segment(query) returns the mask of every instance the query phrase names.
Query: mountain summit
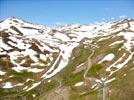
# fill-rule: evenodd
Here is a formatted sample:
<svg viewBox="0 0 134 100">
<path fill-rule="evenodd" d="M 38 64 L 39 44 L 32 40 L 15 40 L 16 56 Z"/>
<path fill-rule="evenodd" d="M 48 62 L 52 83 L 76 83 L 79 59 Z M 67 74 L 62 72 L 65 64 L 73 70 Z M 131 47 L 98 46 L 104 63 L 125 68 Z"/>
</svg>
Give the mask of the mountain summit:
<svg viewBox="0 0 134 100">
<path fill-rule="evenodd" d="M 133 79 L 134 73 L 134 19 L 125 19 L 120 21 L 114 22 L 105 22 L 97 24 L 83 25 L 73 24 L 55 28 L 55 29 L 45 26 L 41 25 L 37 25 L 20 20 L 16 18 L 9 18 L 5 20 L 0 22 L 0 99 L 9 100 L 17 99 L 34 100 L 61 100 L 65 99 L 70 100 L 97 100 L 97 98 L 101 99 L 102 98 L 106 100 L 110 97 L 110 100 L 132 100 L 134 97 L 134 83 Z"/>
</svg>

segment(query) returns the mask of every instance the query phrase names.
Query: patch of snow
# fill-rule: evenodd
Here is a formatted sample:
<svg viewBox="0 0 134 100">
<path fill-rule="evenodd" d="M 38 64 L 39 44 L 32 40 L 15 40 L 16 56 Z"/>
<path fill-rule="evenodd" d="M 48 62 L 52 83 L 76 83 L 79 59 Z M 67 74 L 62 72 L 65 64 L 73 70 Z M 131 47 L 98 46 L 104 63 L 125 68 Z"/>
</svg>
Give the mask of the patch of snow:
<svg viewBox="0 0 134 100">
<path fill-rule="evenodd" d="M 49 78 L 53 76 L 57 73 L 67 65 L 69 61 L 69 57 L 71 56 L 72 50 L 79 44 L 77 43 L 72 43 L 74 44 L 64 45 L 66 44 L 60 45 L 59 49 L 60 47 L 61 51 L 58 56 L 56 60 L 52 66 L 42 77 L 43 78 Z M 61 58 L 62 56 L 62 58 L 57 68 L 54 70 L 55 66 L 60 59 Z M 51 74 L 48 74 L 49 73 Z"/>
<path fill-rule="evenodd" d="M 94 80 L 98 83 L 102 83 L 102 81 L 98 79 L 96 79 Z"/>
<path fill-rule="evenodd" d="M 85 32 L 93 30 L 95 27 L 94 25 L 83 25 L 79 28 L 75 30 L 80 31 L 87 31 Z"/>
<path fill-rule="evenodd" d="M 49 63 L 45 65 L 44 63 L 39 63 L 36 65 L 41 66 L 43 67 L 44 66 L 49 66 L 50 64 Z"/>
<path fill-rule="evenodd" d="M 35 81 L 32 79 L 28 78 L 26 81 L 26 82 L 31 81 Z"/>
<path fill-rule="evenodd" d="M 127 59 L 122 63 L 114 66 L 115 67 L 119 69 L 120 69 L 126 65 L 132 58 L 134 54 L 134 52 L 132 53 L 131 53 Z"/>
<path fill-rule="evenodd" d="M 0 28 L 1 26 L 0 30 L 1 32 L 1 30 L 9 28 L 11 25 L 9 23 L 9 19 L 4 20 L 1 24 L 0 22 Z"/>
<path fill-rule="evenodd" d="M 75 84 L 76 87 L 79 86 L 83 85 L 85 83 L 83 82 L 79 82 Z"/>
<path fill-rule="evenodd" d="M 42 46 L 37 45 L 39 49 L 43 52 L 45 51 L 43 50 L 47 50 L 51 52 L 56 52 L 56 51 L 52 49 L 47 45 L 45 44 L 46 43 L 49 42 L 45 40 L 45 37 L 44 40 L 42 38 L 41 40 L 43 40 L 45 43 L 42 43 L 42 41 L 40 41 L 40 43 Z M 38 38 L 37 37 L 37 39 L 38 39 Z M 51 45 L 51 44 L 50 43 L 50 45 Z"/>
<path fill-rule="evenodd" d="M 116 79 L 115 77 L 111 79 L 106 81 L 105 84 L 106 82 L 106 84 L 111 82 Z"/>
<path fill-rule="evenodd" d="M 26 86 L 22 89 L 25 90 L 29 87 L 27 86 Z"/>
<path fill-rule="evenodd" d="M 16 26 L 17 29 L 23 33 L 23 35 L 28 35 L 41 34 L 37 31 L 39 30 L 33 30 L 24 28 L 18 27 Z"/>
<path fill-rule="evenodd" d="M 29 48 L 30 45 L 29 44 L 24 52 L 21 52 L 21 54 L 23 54 L 25 56 L 29 55 L 31 59 L 35 62 L 38 62 L 38 59 L 35 55 L 37 54 L 34 50 L 30 49 Z"/>
<path fill-rule="evenodd" d="M 116 62 L 106 69 L 106 71 L 110 71 L 112 72 L 110 72 L 109 76 L 110 76 L 117 71 L 123 67 L 125 67 L 127 63 L 131 60 L 134 54 L 134 52 L 132 53 L 131 53 L 127 59 L 122 63 L 117 65 L 117 63 L 123 60 L 123 57 L 127 54 L 124 53 L 122 57 L 116 61 Z M 111 68 L 110 70 L 111 67 L 115 67 L 118 68 L 114 71 L 111 71 Z"/>
<path fill-rule="evenodd" d="M 84 65 L 86 63 L 83 63 L 79 65 L 75 68 L 77 69 Z"/>
<path fill-rule="evenodd" d="M 53 57 L 51 56 L 49 57 L 50 61 L 53 61 Z"/>
<path fill-rule="evenodd" d="M 103 37 L 99 39 L 98 42 L 111 38 L 109 37 Z"/>
<path fill-rule="evenodd" d="M 48 80 L 48 82 L 51 82 L 51 80 Z"/>
<path fill-rule="evenodd" d="M 15 77 L 14 76 L 14 75 L 10 75 L 9 78 Z"/>
<path fill-rule="evenodd" d="M 106 80 L 106 77 L 102 77 L 101 80 L 104 81 Z"/>
<path fill-rule="evenodd" d="M 37 62 L 35 63 L 31 63 L 30 66 L 43 66 L 41 67 L 45 66 L 49 66 L 49 64 L 45 65 L 44 63 Z"/>
<path fill-rule="evenodd" d="M 6 55 L 8 53 L 6 51 L 2 52 L 3 51 L 0 51 L 0 55 Z"/>
<path fill-rule="evenodd" d="M 23 59 L 20 64 L 20 65 L 25 63 L 26 61 L 27 60 Z"/>
<path fill-rule="evenodd" d="M 8 45 L 9 44 L 16 47 L 16 44 L 10 41 L 8 41 Z"/>
<path fill-rule="evenodd" d="M 105 61 L 111 61 L 115 56 L 115 55 L 111 53 L 107 55 L 100 61 L 97 63 L 99 64 Z"/>
<path fill-rule="evenodd" d="M 121 57 L 114 63 L 109 67 L 105 70 L 107 71 L 111 71 L 111 67 L 114 67 L 118 62 L 122 61 L 123 57 L 126 56 L 126 54 L 125 52 L 122 56 L 122 57 Z"/>
<path fill-rule="evenodd" d="M 31 96 L 35 97 L 37 95 L 34 94 Z"/>
<path fill-rule="evenodd" d="M 24 67 L 18 65 L 17 67 L 12 67 L 12 71 L 13 70 L 17 72 L 21 72 L 22 70 L 26 70 L 28 68 Z"/>
<path fill-rule="evenodd" d="M 49 73 L 53 70 L 54 70 L 54 68 L 60 58 L 60 53 L 59 55 L 54 63 L 51 67 L 42 77 L 43 78 L 45 78 L 43 77 L 48 78 L 52 76 L 46 74 Z"/>
<path fill-rule="evenodd" d="M 45 69 L 32 68 L 27 69 L 28 72 L 31 72 L 36 73 L 41 72 Z"/>
<path fill-rule="evenodd" d="M 130 30 L 134 31 L 134 22 L 130 22 L 130 27 L 131 25 Z"/>
<path fill-rule="evenodd" d="M 118 35 L 120 36 L 121 35 L 122 37 L 123 35 L 126 40 L 125 44 L 124 42 L 124 46 L 128 52 L 129 51 L 130 51 L 132 47 L 133 45 L 134 47 L 134 40 L 133 42 L 134 37 L 134 33 L 132 32 L 120 32 Z"/>
<path fill-rule="evenodd" d="M 3 49 L 8 50 L 13 49 L 7 45 L 5 43 L 4 44 L 2 40 L 0 40 L 0 48 L 5 48 Z"/>
<path fill-rule="evenodd" d="M 92 85 L 91 89 L 95 89 L 97 86 L 97 84 L 93 84 L 95 85 Z"/>
<path fill-rule="evenodd" d="M 126 73 L 122 76 L 126 76 L 127 74 Z"/>
<path fill-rule="evenodd" d="M 17 37 L 11 36 L 8 38 L 12 40 L 17 43 L 14 43 L 10 41 L 7 42 L 13 46 L 18 47 L 20 49 L 25 49 L 26 48 L 24 42 L 23 44 L 23 40 L 19 39 L 15 38 Z"/>
<path fill-rule="evenodd" d="M 22 72 L 20 71 L 25 70 L 28 68 L 20 66 L 19 64 L 15 62 L 16 59 L 18 54 L 20 53 L 18 51 L 14 51 L 10 53 L 7 54 L 10 56 L 11 62 L 15 65 L 17 66 L 13 67 L 12 68 L 12 69 L 18 72 Z"/>
<path fill-rule="evenodd" d="M 60 33 L 55 33 L 54 36 L 58 39 L 64 40 L 63 39 L 65 40 L 63 41 L 69 41 L 70 39 L 71 38 L 67 37 L 67 35 Z"/>
<path fill-rule="evenodd" d="M 7 73 L 5 72 L 0 70 L 0 75 L 5 75 Z"/>
<path fill-rule="evenodd" d="M 7 88 L 13 88 L 12 84 L 10 82 L 6 82 L 3 87 L 3 88 L 7 89 L 5 88 L 9 89 Z"/>
<path fill-rule="evenodd" d="M 27 70 L 28 72 L 39 73 L 37 72 L 41 72 L 45 69 L 32 68 L 28 67 L 23 67 L 18 65 L 17 67 L 12 67 L 12 69 L 18 72 L 21 72 L 23 70 Z"/>
<path fill-rule="evenodd" d="M 19 83 L 15 85 L 13 86 L 23 86 L 25 84 L 23 83 Z"/>
<path fill-rule="evenodd" d="M 108 46 L 114 46 L 112 45 L 123 43 L 125 41 L 121 40 L 123 41 L 118 41 L 114 42 Z"/>
<path fill-rule="evenodd" d="M 44 61 L 48 60 L 47 59 L 47 58 L 44 54 L 40 54 L 40 59 Z"/>
<path fill-rule="evenodd" d="M 118 51 L 121 51 L 122 49 L 123 48 L 119 48 Z"/>
<path fill-rule="evenodd" d="M 31 87 L 26 90 L 27 91 L 29 91 L 39 85 L 41 82 L 36 82 L 38 83 L 33 83 Z"/>
<path fill-rule="evenodd" d="M 49 54 L 46 54 L 46 57 L 49 57 Z"/>
<path fill-rule="evenodd" d="M 30 57 L 34 62 L 38 62 L 38 58 L 34 55 L 31 55 L 30 53 Z M 32 49 L 32 51 L 33 51 L 33 50 Z"/>
</svg>

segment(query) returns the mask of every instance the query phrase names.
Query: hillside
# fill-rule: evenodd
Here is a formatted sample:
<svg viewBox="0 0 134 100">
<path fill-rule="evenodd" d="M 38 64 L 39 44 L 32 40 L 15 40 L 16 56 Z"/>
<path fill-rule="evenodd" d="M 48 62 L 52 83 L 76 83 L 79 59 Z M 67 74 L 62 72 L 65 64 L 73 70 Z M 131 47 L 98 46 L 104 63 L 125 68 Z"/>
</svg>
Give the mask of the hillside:
<svg viewBox="0 0 134 100">
<path fill-rule="evenodd" d="M 134 19 L 125 19 L 120 21 L 114 22 L 105 22 L 96 24 L 82 25 L 75 24 L 60 26 L 54 29 L 46 26 L 41 25 L 37 25 L 15 18 L 9 18 L 5 20 L 0 22 L 0 99 L 5 100 L 70 100 L 133 100 L 134 96 L 134 79 L 133 81 L 134 73 Z"/>
</svg>

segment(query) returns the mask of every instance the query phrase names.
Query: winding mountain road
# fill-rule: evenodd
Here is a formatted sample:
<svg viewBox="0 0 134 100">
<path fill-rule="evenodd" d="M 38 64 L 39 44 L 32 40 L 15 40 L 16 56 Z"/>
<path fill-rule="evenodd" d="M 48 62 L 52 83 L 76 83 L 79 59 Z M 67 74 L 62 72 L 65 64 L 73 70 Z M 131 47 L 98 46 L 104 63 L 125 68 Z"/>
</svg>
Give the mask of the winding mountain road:
<svg viewBox="0 0 134 100">
<path fill-rule="evenodd" d="M 93 46 L 92 50 L 91 48 L 92 52 L 88 58 L 87 62 L 87 64 L 88 62 L 87 67 L 83 75 L 83 77 L 86 81 L 88 79 L 87 75 L 89 70 L 92 66 L 92 63 L 91 58 L 94 54 L 95 50 L 94 47 L 97 47 L 93 45 L 90 46 Z"/>
</svg>

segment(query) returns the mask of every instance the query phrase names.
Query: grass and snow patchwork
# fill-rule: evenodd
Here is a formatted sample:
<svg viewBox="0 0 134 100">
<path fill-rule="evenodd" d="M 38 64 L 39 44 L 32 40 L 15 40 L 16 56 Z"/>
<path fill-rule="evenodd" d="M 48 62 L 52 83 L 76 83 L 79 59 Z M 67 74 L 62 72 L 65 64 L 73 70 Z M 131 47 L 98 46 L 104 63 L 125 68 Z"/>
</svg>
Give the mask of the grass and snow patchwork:
<svg viewBox="0 0 134 100">
<path fill-rule="evenodd" d="M 117 23 L 107 22 L 95 24 L 85 25 L 67 25 L 53 29 L 43 26 L 39 25 L 35 25 L 19 20 L 12 18 L 4 21 L 0 23 L 0 31 L 4 31 L 0 37 L 0 67 L 0 76 L 1 74 L 0 82 L 2 82 L 2 88 L 12 88 L 16 90 L 22 90 L 27 91 L 28 95 L 32 92 L 30 98 L 38 96 L 38 90 L 43 89 L 43 93 L 45 88 L 55 88 L 58 82 L 53 82 L 53 76 L 56 81 L 60 78 L 63 80 L 63 87 L 69 86 L 73 86 L 73 85 L 77 88 L 82 86 L 82 88 L 85 87 L 87 91 L 90 86 L 87 89 L 85 82 L 83 79 L 83 72 L 86 67 L 87 59 L 91 52 L 90 51 L 91 49 L 95 49 L 95 55 L 91 56 L 91 61 L 93 65 L 88 73 L 88 77 L 96 78 L 95 82 L 99 84 L 103 84 L 103 82 L 110 84 L 118 79 L 116 77 L 112 78 L 108 80 L 102 78 L 102 77 L 113 73 L 121 69 L 126 68 L 130 66 L 134 63 L 133 59 L 134 55 L 133 50 L 134 45 L 133 22 L 129 22 L 130 24 L 130 28 L 126 22 L 121 23 L 121 22 Z M 81 69 L 76 73 L 72 73 L 75 69 Z M 94 84 L 90 88 L 95 88 L 98 84 Z M 45 82 L 41 80 L 45 80 L 48 78 L 50 79 Z M 99 48 L 93 48 L 93 44 Z M 5 39 L 9 40 L 6 42 L 3 40 Z M 82 49 L 78 47 L 82 45 Z M 8 66 L 11 62 L 12 66 Z M 33 92 L 32 89 L 34 88 L 36 88 Z M 80 66 L 84 67 L 82 70 Z M 43 83 L 45 85 L 39 85 Z M 37 89 L 38 87 L 44 87 Z M 133 68 L 130 69 L 133 70 Z M 127 75 L 124 76 L 127 77 Z"/>
<path fill-rule="evenodd" d="M 117 35 L 120 36 L 121 35 L 122 37 L 123 35 L 126 41 L 124 44 L 124 47 L 130 52 L 132 48 L 133 46 L 134 48 L 134 33 L 132 32 L 121 32 Z"/>
</svg>

